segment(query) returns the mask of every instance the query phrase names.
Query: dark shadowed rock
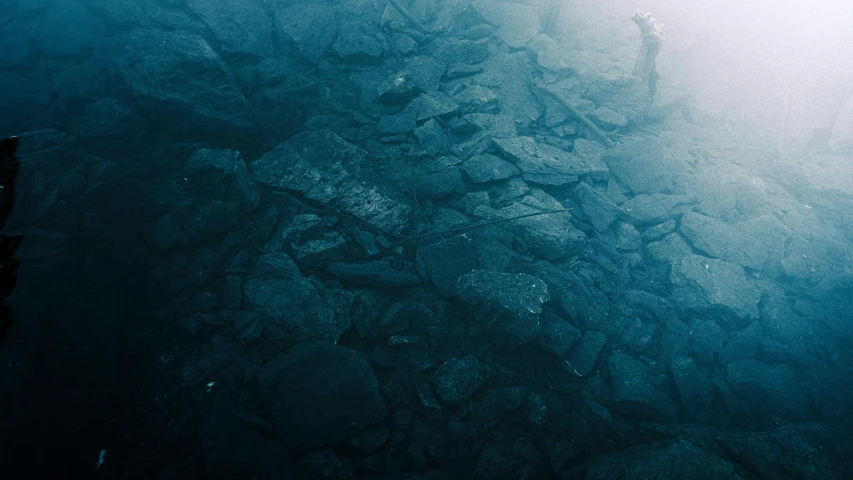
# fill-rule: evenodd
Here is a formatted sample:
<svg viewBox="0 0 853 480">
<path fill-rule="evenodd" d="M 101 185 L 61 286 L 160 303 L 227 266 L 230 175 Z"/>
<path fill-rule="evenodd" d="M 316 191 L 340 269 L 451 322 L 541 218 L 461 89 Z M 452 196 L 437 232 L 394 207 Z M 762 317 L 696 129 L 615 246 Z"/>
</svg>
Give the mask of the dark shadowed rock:
<svg viewBox="0 0 853 480">
<path fill-rule="evenodd" d="M 122 52 L 115 59 L 120 74 L 136 98 L 154 112 L 167 128 L 182 131 L 190 128 L 193 132 L 206 131 L 211 134 L 226 132 L 233 135 L 243 132 L 252 134 L 251 106 L 242 94 L 229 68 L 201 36 L 192 34 L 154 30 L 142 30 L 130 34 Z"/>
<path fill-rule="evenodd" d="M 616 351 L 610 358 L 608 363 L 610 371 L 611 381 L 614 393 L 615 408 L 626 415 L 656 421 L 674 421 L 676 417 L 676 409 L 670 398 L 655 388 L 650 379 L 650 373 L 648 367 L 623 352 Z"/>
<path fill-rule="evenodd" d="M 541 280 L 525 274 L 511 274 L 494 272 L 483 270 L 475 270 L 457 279 L 457 294 L 459 298 L 474 307 L 475 317 L 482 327 L 495 337 L 495 341 L 501 345 L 510 348 L 526 343 L 537 337 L 540 328 L 539 317 L 542 311 L 542 305 L 550 300 L 546 284 Z"/>
<path fill-rule="evenodd" d="M 263 367 L 260 377 L 265 402 L 276 430 L 289 451 L 300 452 L 315 448 L 329 446 L 342 442 L 365 428 L 383 421 L 388 413 L 372 368 L 366 357 L 360 353 L 341 346 L 330 344 L 306 344 L 294 348 L 290 353 L 277 356 Z"/>
<path fill-rule="evenodd" d="M 259 1 L 239 2 L 232 0 L 221 1 L 215 0 L 188 0 L 187 4 L 192 11 L 200 16 L 216 37 L 221 43 L 224 51 L 234 53 L 250 54 L 259 57 L 265 57 L 273 54 L 273 40 L 272 36 L 273 26 L 270 13 L 265 7 L 264 2 Z"/>
<path fill-rule="evenodd" d="M 526 438 L 522 436 L 509 437 L 501 432 L 496 432 L 489 437 L 477 461 L 476 475 L 477 479 L 504 479 L 533 480 L 541 477 L 542 461 L 542 456 L 531 442 Z"/>
<path fill-rule="evenodd" d="M 681 398 L 681 403 L 689 414 L 693 415 L 709 407 L 714 395 L 714 386 L 707 378 L 703 372 L 699 369 L 691 358 L 676 358 L 672 363 L 670 368 L 677 388 Z"/>
<path fill-rule="evenodd" d="M 468 234 L 462 234 L 434 244 L 419 248 L 417 253 L 419 261 L 423 267 L 427 275 L 443 296 L 449 297 L 457 293 L 457 280 L 479 266 L 479 260 L 476 248 L 473 243 L 473 237 Z"/>
<path fill-rule="evenodd" d="M 571 224 L 570 212 L 565 212 L 529 217 L 501 224 L 503 228 L 514 233 L 534 253 L 550 260 L 566 257 L 579 249 L 586 242 L 586 236 Z M 563 209 L 561 204 L 541 190 L 534 189 L 519 201 L 501 209 L 496 210 L 486 206 L 480 206 L 475 209 L 475 216 L 484 220 L 495 220 L 503 218 L 509 218 L 541 211 Z"/>
<path fill-rule="evenodd" d="M 622 211 L 619 207 L 603 194 L 598 192 L 588 184 L 581 182 L 575 190 L 575 194 L 580 204 L 582 212 L 579 213 L 599 232 L 604 232 L 622 215 Z"/>
<path fill-rule="evenodd" d="M 302 275 L 298 268 L 286 253 L 270 253 L 262 256 L 244 284 L 243 291 L 247 304 L 262 318 L 266 331 L 274 338 L 280 340 L 291 338 L 303 340 L 324 340 L 334 342 L 350 327 L 349 312 L 353 302 L 353 295 L 349 292 L 325 289 L 316 287 Z"/>
<path fill-rule="evenodd" d="M 565 359 L 571 349 L 581 337 L 581 332 L 569 322 L 559 316 L 550 309 L 545 309 L 540 317 L 540 333 L 536 340 L 538 345 L 562 359 Z"/>
<path fill-rule="evenodd" d="M 382 260 L 378 261 L 353 264 L 339 263 L 333 263 L 327 268 L 327 272 L 345 282 L 361 285 L 373 285 L 383 287 L 400 287 L 418 285 L 422 282 L 418 276 L 404 271 L 395 269 L 386 261 Z"/>
<path fill-rule="evenodd" d="M 708 451 L 697 442 L 682 438 L 672 442 L 662 442 L 629 450 L 624 453 L 608 455 L 593 460 L 586 470 L 585 476 L 579 471 L 571 469 L 564 472 L 560 479 L 565 480 L 581 478 L 588 480 L 608 480 L 612 479 L 629 480 L 640 480 L 674 478 L 705 480 L 743 480 L 731 463 Z"/>
<path fill-rule="evenodd" d="M 752 322 L 746 329 L 740 332 L 728 341 L 718 355 L 718 362 L 723 365 L 727 365 L 733 361 L 744 359 L 755 359 L 760 345 L 762 344 L 766 337 L 761 326 L 758 322 Z"/>
<path fill-rule="evenodd" d="M 734 392 L 750 401 L 783 417 L 796 420 L 801 420 L 809 417 L 810 413 L 808 394 L 801 380 L 797 378 L 791 369 L 785 365 L 771 365 L 749 359 L 732 361 L 727 368 L 727 383 Z"/>
<path fill-rule="evenodd" d="M 398 233 L 409 223 L 410 207 L 387 196 L 376 187 L 349 174 L 349 167 L 357 170 L 367 157 L 367 153 L 331 132 L 320 131 L 300 134 L 281 144 L 251 164 L 250 169 L 255 181 L 266 186 L 297 192 L 311 199 L 328 204 L 351 214 L 384 231 Z"/>
<path fill-rule="evenodd" d="M 727 335 L 717 323 L 712 320 L 697 320 L 692 327 L 692 334 L 690 339 L 690 343 L 693 354 L 699 362 L 709 365 L 714 362 L 718 353 L 722 350 L 723 346 L 727 339 Z"/>
<path fill-rule="evenodd" d="M 460 358 L 452 358 L 441 365 L 436 372 L 432 380 L 439 398 L 444 402 L 454 405 L 464 403 L 487 381 L 494 375 L 493 371 L 474 354 L 470 354 Z"/>
<path fill-rule="evenodd" d="M 568 370 L 579 376 L 585 376 L 591 372 L 603 347 L 607 340 L 606 336 L 603 333 L 594 331 L 587 331 L 580 339 L 577 343 L 571 350 L 566 361 Z"/>
<path fill-rule="evenodd" d="M 475 428 L 481 431 L 487 431 L 495 427 L 505 415 L 521 407 L 530 395 L 530 390 L 526 387 L 504 387 L 502 388 L 495 388 L 488 391 L 480 398 L 471 403 L 470 408 L 472 415 L 471 421 Z"/>
</svg>

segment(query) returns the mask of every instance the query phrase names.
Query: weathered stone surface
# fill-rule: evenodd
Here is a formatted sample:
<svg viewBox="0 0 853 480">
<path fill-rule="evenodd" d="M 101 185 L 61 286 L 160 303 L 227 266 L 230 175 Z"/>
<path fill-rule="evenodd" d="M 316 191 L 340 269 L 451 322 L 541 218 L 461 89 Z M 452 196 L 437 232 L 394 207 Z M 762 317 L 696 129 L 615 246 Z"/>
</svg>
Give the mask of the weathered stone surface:
<svg viewBox="0 0 853 480">
<path fill-rule="evenodd" d="M 418 285 L 422 282 L 418 276 L 410 273 L 392 268 L 388 261 L 378 261 L 353 264 L 339 263 L 334 263 L 328 266 L 327 271 L 331 274 L 345 282 L 363 285 L 373 285 L 383 287 L 400 287 Z"/>
<path fill-rule="evenodd" d="M 606 129 L 611 129 L 623 127 L 628 124 L 628 120 L 626 116 L 607 107 L 599 107 L 590 113 L 589 118 L 601 128 Z"/>
<path fill-rule="evenodd" d="M 651 101 L 647 86 L 635 76 L 619 74 L 599 74 L 594 77 L 589 86 L 586 96 L 598 104 L 626 117 L 628 121 L 637 121 L 646 110 Z"/>
<path fill-rule="evenodd" d="M 516 122 L 512 116 L 504 114 L 478 113 L 470 113 L 463 116 L 463 119 L 468 122 L 481 132 L 491 138 L 513 138 L 517 136 Z"/>
<path fill-rule="evenodd" d="M 692 327 L 692 333 L 690 341 L 692 351 L 697 360 L 706 365 L 710 365 L 715 362 L 716 356 L 722 350 L 723 346 L 727 339 L 727 336 L 720 326 L 712 320 L 697 320 Z"/>
<path fill-rule="evenodd" d="M 499 108 L 499 101 L 498 97 L 491 89 L 478 85 L 471 85 L 452 97 L 460 106 L 461 112 L 465 114 L 470 113 L 495 113 Z"/>
<path fill-rule="evenodd" d="M 625 202 L 622 206 L 623 210 L 633 219 L 638 222 L 645 223 L 659 223 L 673 218 L 690 209 L 689 205 L 695 201 L 691 197 L 680 195 L 670 195 L 655 193 L 638 195 Z"/>
<path fill-rule="evenodd" d="M 448 140 L 447 135 L 443 128 L 436 122 L 434 118 L 431 118 L 422 125 L 414 130 L 414 134 L 418 140 L 422 154 L 429 156 L 439 156 L 447 153 L 448 147 Z"/>
<path fill-rule="evenodd" d="M 250 169 L 255 181 L 263 185 L 298 192 L 309 198 L 331 205 L 353 215 L 384 231 L 398 233 L 409 223 L 410 207 L 385 195 L 376 187 L 350 176 L 347 170 L 350 166 L 357 169 L 367 155 L 367 153 L 330 132 L 310 132 L 292 137 L 251 164 Z"/>
<path fill-rule="evenodd" d="M 760 345 L 764 342 L 765 338 L 763 330 L 760 324 L 756 321 L 751 323 L 747 328 L 740 332 L 728 341 L 718 355 L 718 362 L 723 365 L 727 365 L 736 360 L 755 359 Z"/>
<path fill-rule="evenodd" d="M 142 30 L 130 34 L 124 48 L 115 59 L 120 74 L 136 98 L 156 114 L 158 119 L 173 129 L 191 128 L 193 132 L 206 131 L 211 134 L 227 132 L 232 135 L 239 132 L 249 132 L 252 126 L 249 103 L 242 94 L 229 68 L 200 35 L 154 30 Z"/>
<path fill-rule="evenodd" d="M 365 428 L 385 420 L 387 411 L 375 374 L 366 357 L 360 353 L 341 346 L 330 344 L 307 344 L 294 348 L 290 353 L 277 356 L 263 367 L 260 376 L 262 389 L 266 405 L 277 432 L 290 452 L 299 452 L 340 443 Z"/>
<path fill-rule="evenodd" d="M 752 269 L 761 270 L 770 259 L 781 261 L 787 240 L 792 232 L 774 217 L 767 215 L 733 225 L 697 213 L 689 212 L 682 217 L 680 231 L 695 247 L 711 256 Z"/>
<path fill-rule="evenodd" d="M 785 365 L 770 365 L 753 360 L 746 359 L 731 362 L 727 368 L 727 382 L 734 392 L 750 401 L 769 409 L 774 413 L 783 417 L 796 420 L 804 419 L 810 415 L 808 395 L 803 383 L 797 378 L 789 367 Z"/>
<path fill-rule="evenodd" d="M 665 155 L 658 140 L 654 138 L 646 139 L 621 143 L 604 154 L 603 159 L 610 171 L 619 181 L 622 185 L 635 194 L 652 193 L 672 193 L 674 189 L 674 182 L 682 169 L 677 163 Z"/>
<path fill-rule="evenodd" d="M 520 173 L 517 167 L 511 163 L 501 158 L 491 154 L 482 154 L 470 158 L 464 161 L 462 167 L 464 173 L 475 183 L 484 183 L 492 181 L 506 179 Z"/>
<path fill-rule="evenodd" d="M 690 291 L 689 294 L 695 295 L 695 302 L 694 307 L 713 306 L 727 307 L 737 315 L 744 318 L 759 318 L 758 305 L 760 298 L 760 290 L 745 274 L 743 268 L 734 264 L 697 255 L 687 255 L 682 258 L 681 262 L 673 266 L 671 277 L 672 282 Z"/>
<path fill-rule="evenodd" d="M 601 233 L 609 229 L 612 224 L 622 215 L 622 209 L 605 196 L 597 191 L 588 184 L 583 182 L 578 185 L 574 192 L 580 204 L 582 212 L 579 212 L 586 220 L 590 222 L 595 230 Z"/>
<path fill-rule="evenodd" d="M 201 17 L 222 45 L 223 50 L 227 52 L 249 54 L 265 58 L 273 53 L 273 45 L 272 36 L 273 26 L 270 13 L 265 7 L 263 2 L 239 2 L 235 0 L 188 0 L 187 4 L 192 11 Z"/>
<path fill-rule="evenodd" d="M 457 290 L 456 284 L 459 277 L 470 272 L 479 266 L 479 258 L 471 234 L 461 234 L 446 240 L 427 246 L 418 249 L 418 260 L 422 265 L 427 275 L 443 296 L 449 297 L 456 294 Z"/>
<path fill-rule="evenodd" d="M 546 144 L 538 144 L 532 137 L 517 137 L 515 138 L 498 138 L 494 141 L 500 152 L 520 170 L 525 180 L 546 185 L 561 185 L 578 181 L 577 176 L 605 170 L 603 166 L 597 165 L 590 158 L 568 153 Z"/>
<path fill-rule="evenodd" d="M 571 224 L 570 214 L 566 212 L 535 216 L 504 223 L 501 227 L 510 230 L 535 253 L 551 260 L 561 258 L 569 255 L 581 247 L 587 237 Z M 545 210 L 556 210 L 564 208 L 560 203 L 540 190 L 534 189 L 520 201 L 498 210 L 485 206 L 477 206 L 474 213 L 476 217 L 486 220 L 494 220 L 513 217 Z"/>
<path fill-rule="evenodd" d="M 335 8 L 331 5 L 319 3 L 300 3 L 290 6 L 284 5 L 276 10 L 275 17 L 277 25 L 286 38 L 295 43 L 302 54 L 308 58 L 316 61 L 324 54 L 335 38 L 338 30 L 338 23 L 335 17 Z"/>
<path fill-rule="evenodd" d="M 322 340 L 335 342 L 341 334 L 350 327 L 349 311 L 354 297 L 348 292 L 322 289 L 315 286 L 303 277 L 297 266 L 286 253 L 269 253 L 262 256 L 244 284 L 243 291 L 247 304 L 262 318 L 266 331 L 276 339 L 296 338 L 302 340 Z"/>
<path fill-rule="evenodd" d="M 442 76 L 447 69 L 447 65 L 431 56 L 427 55 L 423 55 L 414 57 L 407 61 L 405 69 L 403 72 L 407 79 L 411 80 L 422 92 L 429 92 L 438 90 Z"/>
<path fill-rule="evenodd" d="M 604 480 L 617 478 L 621 480 L 644 480 L 654 478 L 689 478 L 699 480 L 743 480 L 731 463 L 704 449 L 700 443 L 685 439 L 680 439 L 674 442 L 663 442 L 641 447 L 622 454 L 606 455 L 593 461 L 586 471 L 585 477 L 582 473 L 569 469 L 561 478 L 565 480 L 584 478 L 588 480 Z"/>
<path fill-rule="evenodd" d="M 607 339 L 603 333 L 594 331 L 587 331 L 577 344 L 572 349 L 567 359 L 567 368 L 578 376 L 585 376 L 591 372 L 604 345 Z"/>
<path fill-rule="evenodd" d="M 677 388 L 681 398 L 681 403 L 689 414 L 694 415 L 700 411 L 709 407 L 714 395 L 714 389 L 713 385 L 696 365 L 692 359 L 683 357 L 673 360 L 670 368 Z"/>
<path fill-rule="evenodd" d="M 615 401 L 615 408 L 626 414 L 655 421 L 674 421 L 676 417 L 676 409 L 670 398 L 657 390 L 651 382 L 648 368 L 637 360 L 622 352 L 616 351 L 610 358 L 608 362 Z"/>
<path fill-rule="evenodd" d="M 337 36 L 330 46 L 330 51 L 342 61 L 347 63 L 362 64 L 370 64 L 377 63 L 388 49 L 387 41 L 376 36 L 376 30 L 363 22 L 356 20 L 349 20 L 339 26 Z"/>
<path fill-rule="evenodd" d="M 432 379 L 438 396 L 442 401 L 453 405 L 457 405 L 465 402 L 494 375 L 493 371 L 474 354 L 469 354 L 461 358 L 452 358 L 443 363 L 438 369 Z"/>
<path fill-rule="evenodd" d="M 565 359 L 570 350 L 582 336 L 581 332 L 569 322 L 559 316 L 550 309 L 545 309 L 540 317 L 540 333 L 536 341 L 538 345 L 560 358 Z"/>
<path fill-rule="evenodd" d="M 535 339 L 540 330 L 539 317 L 542 311 L 542 305 L 550 300 L 546 284 L 541 280 L 525 274 L 512 274 L 495 272 L 484 270 L 475 270 L 460 277 L 457 282 L 457 294 L 459 298 L 472 306 L 477 321 L 485 330 L 491 334 L 499 345 L 510 348 L 516 347 Z"/>
<path fill-rule="evenodd" d="M 32 46 L 42 55 L 72 57 L 81 53 L 85 50 L 94 47 L 106 33 L 106 28 L 102 20 L 91 13 L 82 3 L 72 0 L 61 0 L 53 3 L 41 14 L 20 24 L 28 37 L 32 39 Z"/>
<path fill-rule="evenodd" d="M 454 113 L 459 109 L 458 104 L 448 97 L 439 92 L 426 92 L 411 101 L 404 111 L 405 114 L 413 115 L 416 121 L 419 122 L 434 117 L 440 117 Z"/>
</svg>

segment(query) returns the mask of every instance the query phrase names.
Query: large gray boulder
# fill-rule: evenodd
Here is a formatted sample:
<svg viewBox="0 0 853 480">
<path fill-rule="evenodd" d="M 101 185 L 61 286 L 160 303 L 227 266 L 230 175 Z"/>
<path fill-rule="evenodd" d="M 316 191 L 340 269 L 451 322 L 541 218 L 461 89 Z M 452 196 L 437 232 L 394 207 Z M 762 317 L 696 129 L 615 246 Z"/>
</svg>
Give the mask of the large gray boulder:
<svg viewBox="0 0 853 480">
<path fill-rule="evenodd" d="M 277 356 L 262 368 L 260 375 L 262 393 L 276 431 L 289 451 L 296 453 L 340 443 L 362 430 L 383 421 L 387 415 L 387 410 L 374 372 L 368 360 L 363 354 L 347 348 L 331 344 L 320 343 L 300 345 L 287 354 Z"/>
<path fill-rule="evenodd" d="M 782 260 L 786 243 L 793 232 L 772 215 L 766 215 L 732 225 L 714 218 L 693 212 L 688 212 L 682 216 L 680 231 L 697 249 L 713 257 L 748 268 L 759 270 L 763 269 L 768 261 L 772 260 L 778 263 Z"/>
<path fill-rule="evenodd" d="M 745 319 L 757 319 L 759 315 L 758 304 L 761 298 L 761 292 L 756 283 L 746 276 L 743 268 L 736 264 L 697 255 L 688 254 L 683 257 L 679 263 L 672 265 L 671 280 L 681 290 L 676 293 L 690 306 L 695 308 L 714 307 L 722 307 L 729 310 L 739 317 Z"/>
</svg>

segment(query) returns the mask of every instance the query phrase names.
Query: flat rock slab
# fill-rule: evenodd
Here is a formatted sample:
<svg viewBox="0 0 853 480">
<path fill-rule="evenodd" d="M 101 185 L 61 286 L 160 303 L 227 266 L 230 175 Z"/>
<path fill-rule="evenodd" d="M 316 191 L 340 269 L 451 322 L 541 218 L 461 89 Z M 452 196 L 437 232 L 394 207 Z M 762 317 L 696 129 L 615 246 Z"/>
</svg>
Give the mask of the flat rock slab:
<svg viewBox="0 0 853 480">
<path fill-rule="evenodd" d="M 593 156 L 585 156 L 566 152 L 550 145 L 537 143 L 532 137 L 516 137 L 514 138 L 496 138 L 494 142 L 500 153 L 520 170 L 525 180 L 546 185 L 562 185 L 578 181 L 578 175 L 595 174 L 600 175 L 608 169 Z"/>
<path fill-rule="evenodd" d="M 622 214 L 622 209 L 613 202 L 605 195 L 597 191 L 587 183 L 581 182 L 575 190 L 575 195 L 579 202 L 582 212 L 586 219 L 593 227 L 598 232 L 603 232 L 609 229 L 613 224 Z"/>
<path fill-rule="evenodd" d="M 742 267 L 735 264 L 716 259 L 712 259 L 697 255 L 687 254 L 679 262 L 673 265 L 671 279 L 674 284 L 693 290 L 699 303 L 696 307 L 709 306 L 720 306 L 728 308 L 741 318 L 750 319 L 755 319 L 759 317 L 758 304 L 761 298 L 760 291 L 756 284 L 747 277 Z"/>
<path fill-rule="evenodd" d="M 254 180 L 263 185 L 299 193 L 310 199 L 324 203 L 353 215 L 383 231 L 397 234 L 409 223 L 411 208 L 406 204 L 389 197 L 377 187 L 350 174 L 348 170 L 357 170 L 368 154 L 331 132 L 310 132 L 297 135 L 273 149 L 251 164 L 249 168 Z"/>
<path fill-rule="evenodd" d="M 656 193 L 652 194 L 642 194 L 634 197 L 625 202 L 622 206 L 623 210 L 635 221 L 639 223 L 659 223 L 674 218 L 683 213 L 690 210 L 690 204 L 695 203 L 695 199 L 691 197 L 682 195 L 671 195 Z"/>
<path fill-rule="evenodd" d="M 611 174 L 616 177 L 620 184 L 636 195 L 647 193 L 673 193 L 675 180 L 683 169 L 679 164 L 666 156 L 657 138 L 649 138 L 636 141 L 626 141 L 604 152 L 603 159 L 609 168 Z"/>
<path fill-rule="evenodd" d="M 472 180 L 476 184 L 506 179 L 520 173 L 517 167 L 510 162 L 492 154 L 482 154 L 469 158 L 463 162 L 462 169 L 466 176 Z"/>
<path fill-rule="evenodd" d="M 695 247 L 711 256 L 755 270 L 761 270 L 769 260 L 782 261 L 788 238 L 792 235 L 792 231 L 772 215 L 766 215 L 736 224 L 730 224 L 708 216 L 693 212 L 689 212 L 682 217 L 680 231 Z"/>
<path fill-rule="evenodd" d="M 295 347 L 290 353 L 277 356 L 264 367 L 260 375 L 265 402 L 275 428 L 288 450 L 295 453 L 340 443 L 362 430 L 385 420 L 387 411 L 376 377 L 368 360 L 363 354 L 344 347 L 332 344 L 308 344 Z"/>
</svg>

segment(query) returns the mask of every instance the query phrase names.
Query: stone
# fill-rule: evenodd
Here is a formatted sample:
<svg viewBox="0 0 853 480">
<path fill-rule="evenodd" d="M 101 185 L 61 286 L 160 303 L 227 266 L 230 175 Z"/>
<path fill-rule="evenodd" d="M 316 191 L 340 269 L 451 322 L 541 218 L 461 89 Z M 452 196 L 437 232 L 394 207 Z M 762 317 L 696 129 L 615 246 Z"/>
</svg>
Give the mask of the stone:
<svg viewBox="0 0 853 480">
<path fill-rule="evenodd" d="M 756 359 L 759 348 L 764 342 L 765 338 L 763 330 L 760 324 L 755 320 L 745 329 L 737 334 L 727 342 L 720 352 L 717 358 L 718 362 L 722 365 L 727 365 L 733 361 L 747 359 Z"/>
<path fill-rule="evenodd" d="M 480 399 L 471 402 L 470 408 L 472 417 L 471 422 L 475 428 L 484 432 L 490 430 L 496 426 L 504 416 L 522 406 L 531 394 L 530 390 L 526 387 L 504 387 L 492 389 L 484 393 Z"/>
<path fill-rule="evenodd" d="M 447 68 L 446 64 L 428 55 L 423 55 L 414 57 L 407 61 L 404 72 L 407 79 L 414 83 L 421 92 L 430 92 L 438 90 L 442 78 Z"/>
<path fill-rule="evenodd" d="M 327 272 L 345 282 L 360 285 L 370 285 L 382 287 L 401 287 L 412 286 L 421 284 L 421 279 L 417 276 L 405 271 L 394 269 L 387 261 L 381 260 L 377 261 L 353 264 L 341 263 L 334 263 L 328 266 Z"/>
<path fill-rule="evenodd" d="M 441 401 L 453 405 L 458 405 L 465 402 L 494 375 L 493 371 L 474 354 L 469 354 L 461 358 L 452 358 L 444 362 L 435 373 L 432 379 L 437 394 Z"/>
<path fill-rule="evenodd" d="M 626 214 L 638 223 L 657 223 L 676 218 L 681 214 L 690 209 L 689 205 L 696 201 L 690 197 L 679 195 L 670 195 L 656 193 L 652 194 L 643 194 L 635 196 L 624 203 L 622 207 Z"/>
<path fill-rule="evenodd" d="M 483 154 L 471 157 L 463 162 L 462 169 L 465 174 L 472 182 L 477 184 L 490 182 L 498 180 L 504 180 L 520 173 L 517 167 L 510 162 L 491 154 Z"/>
<path fill-rule="evenodd" d="M 761 270 L 771 258 L 781 263 L 787 241 L 792 234 L 791 230 L 774 217 L 769 215 L 731 225 L 720 220 L 693 212 L 689 212 L 682 217 L 680 231 L 691 242 L 695 248 L 711 256 L 752 269 Z"/>
<path fill-rule="evenodd" d="M 542 311 L 542 305 L 550 300 L 547 285 L 541 280 L 526 274 L 509 274 L 476 269 L 458 278 L 457 284 L 457 296 L 466 303 L 472 306 L 475 319 L 493 338 L 497 345 L 511 349 L 535 339 L 540 330 L 539 317 Z"/>
<path fill-rule="evenodd" d="M 195 14 L 199 15 L 215 36 L 221 43 L 223 51 L 231 53 L 247 54 L 262 58 L 272 55 L 274 50 L 272 37 L 273 25 L 270 13 L 264 6 L 263 2 L 239 2 L 235 0 L 218 1 L 214 0 L 188 0 L 187 5 Z"/>
<path fill-rule="evenodd" d="M 512 48 L 523 48 L 540 32 L 539 11 L 536 6 L 502 1 L 475 0 L 472 4 L 475 10 L 489 22 L 497 27 L 495 35 Z"/>
<path fill-rule="evenodd" d="M 266 331 L 275 339 L 282 340 L 293 338 L 305 341 L 310 340 L 320 340 L 335 342 L 350 326 L 349 312 L 353 302 L 353 295 L 348 292 L 319 288 L 303 277 L 293 260 L 286 253 L 268 253 L 261 256 L 256 267 L 250 273 L 243 287 L 244 298 L 253 311 L 261 317 Z"/>
<path fill-rule="evenodd" d="M 413 131 L 418 141 L 422 154 L 429 156 L 440 156 L 448 152 L 448 141 L 447 134 L 434 118 L 431 118 L 422 125 Z"/>
<path fill-rule="evenodd" d="M 602 129 L 610 130 L 627 126 L 628 122 L 626 116 L 607 107 L 600 107 L 589 113 L 589 118 Z"/>
<path fill-rule="evenodd" d="M 243 311 L 237 311 L 232 317 L 233 327 L 242 341 L 246 343 L 250 343 L 261 337 L 263 329 L 263 324 L 259 316 L 253 312 Z"/>
<path fill-rule="evenodd" d="M 536 342 L 539 346 L 552 353 L 559 358 L 565 359 L 571 349 L 582 336 L 581 332 L 569 322 L 559 316 L 550 309 L 545 309 L 540 317 L 540 332 Z"/>
<path fill-rule="evenodd" d="M 455 295 L 457 291 L 456 285 L 459 278 L 477 268 L 480 264 L 476 248 L 473 244 L 473 237 L 466 233 L 426 246 L 420 247 L 417 253 L 418 262 L 422 265 L 426 274 L 439 291 L 442 296 L 449 297 Z"/>
<path fill-rule="evenodd" d="M 727 367 L 727 383 L 735 393 L 782 417 L 794 420 L 803 420 L 810 416 L 808 394 L 802 381 L 798 379 L 791 369 L 785 365 L 770 365 L 750 359 L 732 361 Z"/>
<path fill-rule="evenodd" d="M 439 199 L 461 195 L 466 192 L 465 185 L 459 168 L 452 167 L 436 173 L 429 173 L 417 174 L 407 179 L 406 183 L 411 191 L 415 193 L 419 199 Z"/>
<path fill-rule="evenodd" d="M 482 132 L 492 138 L 514 138 L 518 136 L 515 120 L 512 116 L 504 114 L 484 113 L 468 113 L 463 116 L 463 119 L 473 125 L 477 130 Z"/>
<path fill-rule="evenodd" d="M 424 91 L 414 80 L 409 72 L 402 71 L 390 76 L 380 83 L 377 90 L 377 94 L 380 101 L 386 104 L 393 105 L 406 105 Z"/>
<path fill-rule="evenodd" d="M 677 418 L 675 406 L 669 397 L 657 390 L 651 382 L 649 368 L 623 352 L 617 351 L 610 358 L 608 362 L 616 409 L 627 415 L 653 421 L 672 422 Z"/>
<path fill-rule="evenodd" d="M 173 31 L 149 30 L 138 30 L 128 35 L 122 51 L 118 52 L 114 58 L 118 71 L 131 93 L 146 111 L 156 112 L 154 120 L 171 129 L 181 131 L 185 128 L 193 132 L 206 132 L 211 135 L 224 134 L 230 136 L 242 134 L 254 135 L 250 114 L 251 106 L 241 92 L 229 67 L 200 35 Z M 207 79 L 217 79 L 213 83 Z"/>
<path fill-rule="evenodd" d="M 361 181 L 349 173 L 348 168 L 358 169 L 367 157 L 367 153 L 331 132 L 322 131 L 298 134 L 275 148 L 251 164 L 250 171 L 255 181 L 265 186 L 297 192 L 319 202 L 327 204 L 357 217 L 378 229 L 397 235 L 410 221 L 411 210 L 409 206 L 386 195 L 375 186 L 365 181 Z"/>
<path fill-rule="evenodd" d="M 343 23 L 339 26 L 337 36 L 330 46 L 330 51 L 344 63 L 363 64 L 373 64 L 378 63 L 388 49 L 386 40 L 375 37 L 376 30 L 363 22 L 356 20 L 350 20 Z"/>
<path fill-rule="evenodd" d="M 670 369 L 680 396 L 682 404 L 688 413 L 692 416 L 709 407 L 714 396 L 714 386 L 702 372 L 691 358 L 682 358 L 675 358 L 671 364 Z"/>
<path fill-rule="evenodd" d="M 33 48 L 41 55 L 56 57 L 74 57 L 95 46 L 106 35 L 106 27 L 101 19 L 92 14 L 82 3 L 72 0 L 59 0 L 46 9 L 43 14 L 30 18 L 20 24 L 24 29 L 25 35 L 32 39 Z M 73 22 L 68 21 L 73 18 Z"/>
<path fill-rule="evenodd" d="M 569 371 L 580 377 L 588 375 L 592 371 L 600 353 L 607 339 L 603 333 L 594 331 L 589 331 L 584 333 L 578 342 L 571 350 L 566 361 L 566 365 Z"/>
<path fill-rule="evenodd" d="M 681 166 L 666 156 L 657 138 L 647 138 L 642 140 L 622 142 L 607 151 L 602 158 L 609 168 L 610 173 L 617 178 L 620 184 L 636 195 L 643 194 L 660 193 L 673 194 L 676 178 L 682 170 Z"/>
<path fill-rule="evenodd" d="M 499 101 L 497 96 L 491 89 L 478 85 L 470 85 L 460 92 L 453 96 L 454 101 L 460 105 L 460 110 L 463 114 L 474 113 L 496 113 L 499 108 Z"/>
<path fill-rule="evenodd" d="M 457 103 L 445 95 L 439 92 L 425 92 L 410 102 L 403 113 L 413 115 L 416 121 L 419 122 L 435 117 L 440 117 L 449 116 L 457 112 L 459 107 Z"/>
<path fill-rule="evenodd" d="M 276 23 L 285 38 L 296 44 L 299 52 L 306 57 L 316 62 L 322 57 L 334 40 L 338 31 L 338 24 L 335 14 L 335 8 L 330 5 L 318 3 L 299 3 L 294 5 L 282 4 L 281 8 L 276 8 L 275 17 Z"/>
<path fill-rule="evenodd" d="M 319 343 L 312 343 L 295 347 L 289 353 L 276 356 L 262 368 L 260 375 L 262 395 L 272 423 L 289 452 L 299 453 L 312 449 L 331 446 L 344 441 L 364 429 L 384 421 L 387 416 L 387 410 L 376 377 L 368 360 L 363 354 L 338 345 Z"/>
<path fill-rule="evenodd" d="M 585 182 L 582 182 L 575 188 L 574 193 L 580 205 L 580 212 L 575 213 L 587 220 L 597 232 L 602 233 L 608 230 L 613 224 L 622 214 L 622 209 L 604 195 L 596 190 Z"/>
<path fill-rule="evenodd" d="M 720 260 L 690 254 L 683 257 L 679 263 L 673 266 L 671 281 L 675 284 L 688 291 L 693 296 L 692 306 L 696 308 L 703 308 L 709 306 L 716 306 L 728 308 L 737 316 L 746 319 L 755 319 L 759 318 L 758 305 L 761 297 L 759 288 L 746 276 L 742 267 Z"/>
<path fill-rule="evenodd" d="M 690 343 L 693 355 L 702 363 L 706 365 L 711 365 L 715 363 L 717 354 L 722 351 L 723 345 L 727 341 L 727 336 L 720 326 L 712 320 L 698 320 L 693 324 L 691 334 Z"/>
</svg>

